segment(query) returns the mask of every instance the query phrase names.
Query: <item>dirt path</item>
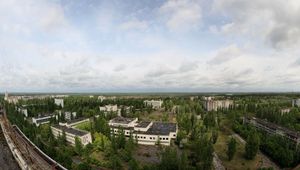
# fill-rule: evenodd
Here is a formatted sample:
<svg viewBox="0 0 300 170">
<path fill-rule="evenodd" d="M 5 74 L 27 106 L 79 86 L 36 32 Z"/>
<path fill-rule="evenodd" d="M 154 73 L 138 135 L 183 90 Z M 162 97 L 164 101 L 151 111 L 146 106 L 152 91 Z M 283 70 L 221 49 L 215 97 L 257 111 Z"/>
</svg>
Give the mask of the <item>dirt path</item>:
<svg viewBox="0 0 300 170">
<path fill-rule="evenodd" d="M 225 170 L 225 168 L 222 164 L 222 162 L 219 158 L 217 154 L 214 152 L 213 155 L 214 156 L 213 159 L 213 165 L 215 170 Z"/>
</svg>

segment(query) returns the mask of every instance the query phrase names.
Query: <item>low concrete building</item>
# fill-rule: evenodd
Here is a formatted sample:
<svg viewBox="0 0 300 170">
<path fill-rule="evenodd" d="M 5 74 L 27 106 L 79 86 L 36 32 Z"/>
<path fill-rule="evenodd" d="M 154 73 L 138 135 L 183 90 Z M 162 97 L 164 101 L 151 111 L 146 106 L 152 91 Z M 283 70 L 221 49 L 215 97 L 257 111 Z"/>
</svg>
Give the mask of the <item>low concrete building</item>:
<svg viewBox="0 0 300 170">
<path fill-rule="evenodd" d="M 155 109 L 158 109 L 162 107 L 163 101 L 161 100 L 145 100 L 144 103 L 146 106 L 150 106 Z"/>
<path fill-rule="evenodd" d="M 266 132 L 273 135 L 279 135 L 284 137 L 292 141 L 298 145 L 300 142 L 300 133 L 278 125 L 274 123 L 269 122 L 265 120 L 254 117 L 250 118 L 248 117 L 244 117 L 243 119 L 244 123 L 247 123 L 252 125 L 256 128 L 258 129 Z"/>
<path fill-rule="evenodd" d="M 36 126 L 40 126 L 42 124 L 50 123 L 50 120 L 53 118 L 57 119 L 57 115 L 53 114 L 49 114 L 40 116 L 36 117 L 33 117 L 32 119 L 32 123 L 36 125 Z"/>
<path fill-rule="evenodd" d="M 117 112 L 118 110 L 118 106 L 116 105 L 106 105 L 104 106 L 100 106 L 99 109 L 100 111 L 109 112 Z"/>
<path fill-rule="evenodd" d="M 62 106 L 60 107 L 64 108 L 64 99 L 54 99 L 54 103 L 58 106 Z"/>
<path fill-rule="evenodd" d="M 149 145 L 155 145 L 158 143 L 169 146 L 171 142 L 171 139 L 175 139 L 177 136 L 178 129 L 176 123 L 168 123 L 158 122 L 144 121 L 138 122 L 138 118 L 131 118 L 117 117 L 109 121 L 109 125 L 111 129 L 111 132 L 117 135 L 122 128 L 126 137 L 130 137 L 131 134 L 134 139 L 137 139 L 138 143 L 138 144 Z"/>
<path fill-rule="evenodd" d="M 86 145 L 89 143 L 92 143 L 92 140 L 91 133 L 89 132 L 77 129 L 59 125 L 54 125 L 50 127 L 52 128 L 51 129 L 53 134 L 56 138 L 63 135 L 63 133 L 64 131 L 66 135 L 66 139 L 71 145 L 75 145 L 75 138 L 78 137 L 83 145 L 85 146 Z"/>
</svg>

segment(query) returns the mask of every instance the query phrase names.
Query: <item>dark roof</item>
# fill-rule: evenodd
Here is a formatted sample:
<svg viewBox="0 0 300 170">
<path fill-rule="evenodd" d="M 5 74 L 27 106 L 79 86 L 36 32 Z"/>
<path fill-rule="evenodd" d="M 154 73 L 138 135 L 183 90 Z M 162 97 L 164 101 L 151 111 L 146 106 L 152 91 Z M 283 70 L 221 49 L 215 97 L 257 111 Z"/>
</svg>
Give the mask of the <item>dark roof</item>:
<svg viewBox="0 0 300 170">
<path fill-rule="evenodd" d="M 111 120 L 112 123 L 114 123 L 127 124 L 131 122 L 136 118 L 127 118 L 119 116 Z"/>
<path fill-rule="evenodd" d="M 88 118 L 77 118 L 79 119 L 74 119 L 66 122 L 69 124 L 72 124 L 83 120 L 90 119 Z"/>
<path fill-rule="evenodd" d="M 139 131 L 138 133 L 148 134 L 155 135 L 170 135 L 168 134 L 172 132 L 176 132 L 177 127 L 176 124 L 177 123 L 169 123 L 157 122 L 153 122 L 152 126 L 147 130 L 149 131 L 143 132 Z"/>
<path fill-rule="evenodd" d="M 287 128 L 283 127 L 271 122 L 269 122 L 265 120 L 257 118 L 253 117 L 255 118 L 249 118 L 254 120 L 258 123 L 274 130 L 279 130 L 283 132 L 287 135 L 297 138 L 299 138 L 300 137 L 300 133 L 296 131 L 291 130 Z"/>
<path fill-rule="evenodd" d="M 53 127 L 61 130 L 67 132 L 65 133 L 70 133 L 75 135 L 78 136 L 83 136 L 89 133 L 89 132 L 77 129 L 71 128 L 69 128 L 65 126 L 57 125 L 53 125 Z"/>
<path fill-rule="evenodd" d="M 36 123 L 40 124 L 41 123 L 49 122 L 50 121 L 52 117 L 50 118 L 42 119 L 38 119 L 37 118 Z"/>
<path fill-rule="evenodd" d="M 287 128 L 280 126 L 274 123 L 269 122 L 262 119 L 257 118 L 253 119 L 258 123 L 259 123 L 270 128 L 282 131 L 286 134 L 293 137 L 298 138 L 300 138 L 300 133 L 296 131 L 291 130 Z"/>
<path fill-rule="evenodd" d="M 142 122 L 138 122 L 138 123 L 135 127 L 141 128 L 145 128 L 152 122 L 148 121 L 140 121 Z"/>
</svg>

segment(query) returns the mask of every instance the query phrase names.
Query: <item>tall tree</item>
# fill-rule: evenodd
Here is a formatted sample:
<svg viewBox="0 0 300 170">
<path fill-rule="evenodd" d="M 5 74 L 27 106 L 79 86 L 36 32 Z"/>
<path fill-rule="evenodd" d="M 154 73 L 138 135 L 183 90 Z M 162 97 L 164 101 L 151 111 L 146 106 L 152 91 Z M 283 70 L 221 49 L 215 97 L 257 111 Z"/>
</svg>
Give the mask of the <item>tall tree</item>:
<svg viewBox="0 0 300 170">
<path fill-rule="evenodd" d="M 245 148 L 245 154 L 246 158 L 252 160 L 250 159 L 254 159 L 259 149 L 260 141 L 260 139 L 257 133 L 255 132 L 257 131 L 251 131 L 247 139 L 247 142 Z"/>
<path fill-rule="evenodd" d="M 236 147 L 237 143 L 235 139 L 233 138 L 231 138 L 228 143 L 227 146 L 227 153 L 228 159 L 230 162 L 233 158 L 236 151 Z"/>
</svg>

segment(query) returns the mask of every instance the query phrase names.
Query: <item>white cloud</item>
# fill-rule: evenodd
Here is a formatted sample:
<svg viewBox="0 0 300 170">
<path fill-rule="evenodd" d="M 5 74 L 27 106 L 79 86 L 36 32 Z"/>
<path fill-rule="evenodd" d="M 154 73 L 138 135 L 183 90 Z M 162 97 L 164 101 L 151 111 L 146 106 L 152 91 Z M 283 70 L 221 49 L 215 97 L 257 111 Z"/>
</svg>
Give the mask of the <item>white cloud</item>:
<svg viewBox="0 0 300 170">
<path fill-rule="evenodd" d="M 221 14 L 229 19 L 229 21 L 220 26 L 220 31 L 225 33 L 239 36 L 240 35 L 247 37 L 253 40 L 263 41 L 267 44 L 276 49 L 294 48 L 298 46 L 300 42 L 300 2 L 297 0 L 282 1 L 280 0 L 263 0 L 265 1 L 257 0 L 250 1 L 230 0 L 215 0 L 212 8 L 215 15 Z"/>
<path fill-rule="evenodd" d="M 148 28 L 148 25 L 146 21 L 141 21 L 137 19 L 133 19 L 131 20 L 130 20 L 121 24 L 120 27 L 123 30 L 144 30 Z"/>
<path fill-rule="evenodd" d="M 168 0 L 161 6 L 159 10 L 159 14 L 165 19 L 166 25 L 171 31 L 186 31 L 197 28 L 200 25 L 202 16 L 202 12 L 201 7 L 199 1 L 193 0 Z"/>
</svg>

